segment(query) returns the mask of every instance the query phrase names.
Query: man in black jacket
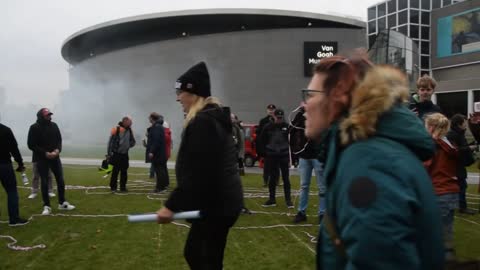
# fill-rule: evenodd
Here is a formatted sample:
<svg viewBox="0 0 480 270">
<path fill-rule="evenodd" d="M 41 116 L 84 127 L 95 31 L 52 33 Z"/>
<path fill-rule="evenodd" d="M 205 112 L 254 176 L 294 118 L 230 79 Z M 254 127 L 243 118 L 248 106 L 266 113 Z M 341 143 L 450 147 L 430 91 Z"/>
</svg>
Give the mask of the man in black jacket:
<svg viewBox="0 0 480 270">
<path fill-rule="evenodd" d="M 42 215 L 47 215 L 51 214 L 50 200 L 48 192 L 48 173 L 50 169 L 54 173 L 57 184 L 58 198 L 59 205 L 58 210 L 72 210 L 76 207 L 65 200 L 65 187 L 62 164 L 60 158 L 60 153 L 62 149 L 62 139 L 60 131 L 58 127 L 51 119 L 52 114 L 50 110 L 46 108 L 42 108 L 37 113 L 37 122 L 30 126 L 28 137 L 28 148 L 33 151 L 33 162 L 37 162 L 37 165 L 41 181 L 41 185 L 42 197 L 44 204 Z"/>
<path fill-rule="evenodd" d="M 156 177 L 156 186 L 154 190 L 156 193 L 165 191 L 169 183 L 169 178 L 168 174 L 166 153 L 165 134 L 163 124 L 163 117 L 157 113 L 155 112 L 150 114 L 149 119 L 152 125 L 148 130 L 148 134 L 146 150 L 146 158 L 147 162 L 151 162 L 154 168 L 155 173 Z"/>
<path fill-rule="evenodd" d="M 289 176 L 290 158 L 290 154 L 288 136 L 289 128 L 288 130 L 288 125 L 284 120 L 284 111 L 280 109 L 276 109 L 274 113 L 275 121 L 274 123 L 267 124 L 260 135 L 259 142 L 257 146 L 257 150 L 260 154 L 260 155 L 265 157 L 265 167 L 269 169 L 268 173 L 270 177 L 269 182 L 269 200 L 262 205 L 265 207 L 276 206 L 275 190 L 277 183 L 279 180 L 279 169 L 281 172 L 284 184 L 285 201 L 288 208 L 293 208 L 293 205 L 291 201 Z"/>
<path fill-rule="evenodd" d="M 477 145 L 468 145 L 467 141 L 465 137 L 465 133 L 467 128 L 467 118 L 460 114 L 455 114 L 451 119 L 451 128 L 447 134 L 448 140 L 454 144 L 457 148 L 459 152 L 459 160 L 457 163 L 457 174 L 458 182 L 460 187 L 459 200 L 459 212 L 467 214 L 475 214 L 475 211 L 467 208 L 466 196 L 467 182 L 467 172 L 465 168 L 467 166 L 469 166 L 474 163 L 473 151 L 477 149 Z"/>
<path fill-rule="evenodd" d="M 19 217 L 19 203 L 16 179 L 12 165 L 11 157 L 13 156 L 18 165 L 17 172 L 21 172 L 25 171 L 23 160 L 18 148 L 17 142 L 10 128 L 0 123 L 0 181 L 7 194 L 7 200 L 9 219 L 9 226 L 18 226 L 27 224 L 29 221 Z"/>
<path fill-rule="evenodd" d="M 255 143 L 258 145 L 259 141 L 260 134 L 262 134 L 264 127 L 269 124 L 275 122 L 274 111 L 276 110 L 276 106 L 274 104 L 271 104 L 267 105 L 267 116 L 266 116 L 260 120 L 258 125 L 256 129 L 257 138 Z M 270 174 L 271 168 L 266 167 L 269 164 L 266 164 L 264 159 L 265 157 L 260 155 L 260 156 L 263 160 L 263 172 L 264 188 L 268 185 L 270 177 L 269 172 Z"/>
</svg>

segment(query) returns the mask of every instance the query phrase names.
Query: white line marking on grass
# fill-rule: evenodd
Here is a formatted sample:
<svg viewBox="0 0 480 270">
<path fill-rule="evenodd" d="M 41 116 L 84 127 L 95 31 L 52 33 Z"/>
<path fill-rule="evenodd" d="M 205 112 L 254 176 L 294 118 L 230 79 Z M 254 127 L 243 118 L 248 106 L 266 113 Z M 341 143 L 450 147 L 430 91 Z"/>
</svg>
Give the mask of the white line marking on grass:
<svg viewBox="0 0 480 270">
<path fill-rule="evenodd" d="M 158 232 L 158 245 L 157 243 L 158 251 L 158 256 L 159 256 L 158 260 L 160 263 L 161 259 L 161 249 L 160 251 L 161 247 L 161 235 L 163 228 L 163 226 L 157 226 L 159 227 Z"/>
<path fill-rule="evenodd" d="M 305 231 L 303 231 L 307 236 L 311 238 L 310 242 L 315 243 L 317 243 L 316 236 L 314 236 Z"/>
<path fill-rule="evenodd" d="M 18 242 L 14 237 L 7 235 L 0 235 L 0 238 L 5 238 L 10 240 L 12 242 L 7 244 L 7 247 L 12 250 L 19 251 L 29 251 L 35 249 L 45 249 L 46 247 L 46 245 L 42 244 L 40 244 L 32 246 L 20 246 L 15 244 Z"/>
<path fill-rule="evenodd" d="M 288 227 L 298 227 L 315 226 L 311 224 L 292 225 L 294 224 L 280 224 L 278 225 L 264 226 L 244 227 L 243 228 L 247 229 L 250 228 L 260 228 L 264 229 L 263 227 L 269 228 L 273 228 L 280 227 L 282 228 L 291 234 L 300 244 L 304 246 L 310 251 L 314 254 L 316 253 L 314 249 L 311 248 L 308 244 L 303 241 L 295 234 L 290 230 L 289 231 Z M 257 205 L 258 206 L 260 207 L 260 204 L 258 202 L 254 201 Z M 233 228 L 238 229 L 242 229 L 242 227 L 233 227 Z"/>
<path fill-rule="evenodd" d="M 296 239 L 302 244 L 309 250 L 314 254 L 316 254 L 315 250 L 311 248 L 308 244 L 304 242 L 295 234 L 291 231 L 285 226 L 283 228 L 287 231 Z"/>
<path fill-rule="evenodd" d="M 468 222 L 473 224 L 478 225 L 480 226 L 480 223 L 478 223 L 474 221 L 460 217 L 458 216 L 456 216 L 454 217 Z"/>
</svg>

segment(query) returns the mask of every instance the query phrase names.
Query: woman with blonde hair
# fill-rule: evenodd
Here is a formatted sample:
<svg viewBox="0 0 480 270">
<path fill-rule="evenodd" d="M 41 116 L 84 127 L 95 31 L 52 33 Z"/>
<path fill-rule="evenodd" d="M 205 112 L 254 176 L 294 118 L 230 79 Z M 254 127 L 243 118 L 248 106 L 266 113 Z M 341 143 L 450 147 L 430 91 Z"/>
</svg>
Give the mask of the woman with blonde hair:
<svg viewBox="0 0 480 270">
<path fill-rule="evenodd" d="M 232 126 L 229 109 L 221 106 L 217 99 L 211 96 L 209 75 L 205 63 L 201 62 L 191 68 L 176 81 L 177 101 L 181 104 L 186 115 L 185 122 L 175 168 L 176 173 L 177 185 L 163 207 L 157 213 L 159 223 L 170 223 L 175 212 L 194 210 L 201 210 L 202 218 L 193 220 L 184 251 L 184 256 L 191 269 L 222 269 L 224 252 L 229 230 L 237 220 L 243 205 L 243 193 L 238 170 L 237 152 L 232 133 Z"/>
<path fill-rule="evenodd" d="M 443 115 L 439 113 L 435 113 L 426 116 L 425 121 L 425 126 L 435 142 L 437 150 L 433 158 L 426 162 L 424 164 L 432 180 L 433 185 L 438 201 L 441 213 L 444 231 L 445 251 L 446 260 L 454 260 L 453 237 L 454 210 L 458 208 L 460 189 L 457 176 L 457 165 L 459 158 L 459 154 L 455 146 L 447 139 L 446 135 L 450 126 L 449 120 Z"/>
</svg>

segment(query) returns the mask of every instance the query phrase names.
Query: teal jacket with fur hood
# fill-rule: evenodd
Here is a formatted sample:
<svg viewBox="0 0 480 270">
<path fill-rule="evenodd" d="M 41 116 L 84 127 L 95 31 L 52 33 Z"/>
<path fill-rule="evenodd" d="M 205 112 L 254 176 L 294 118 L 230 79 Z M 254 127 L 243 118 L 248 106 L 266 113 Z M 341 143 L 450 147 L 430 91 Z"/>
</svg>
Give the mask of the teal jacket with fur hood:
<svg viewBox="0 0 480 270">
<path fill-rule="evenodd" d="M 434 152 L 434 144 L 419 118 L 412 113 L 405 105 L 408 95 L 407 85 L 403 74 L 393 68 L 383 67 L 375 67 L 367 74 L 365 79 L 352 94 L 351 107 L 347 116 L 332 125 L 325 135 L 320 159 L 325 162 L 325 177 L 327 184 L 327 211 L 344 248 L 346 255 L 342 255 L 336 248 L 323 223 L 320 228 L 317 250 L 317 267 L 324 270 L 341 269 L 390 270 L 443 269 L 443 254 L 442 225 L 431 181 L 421 162 L 430 158 Z"/>
</svg>

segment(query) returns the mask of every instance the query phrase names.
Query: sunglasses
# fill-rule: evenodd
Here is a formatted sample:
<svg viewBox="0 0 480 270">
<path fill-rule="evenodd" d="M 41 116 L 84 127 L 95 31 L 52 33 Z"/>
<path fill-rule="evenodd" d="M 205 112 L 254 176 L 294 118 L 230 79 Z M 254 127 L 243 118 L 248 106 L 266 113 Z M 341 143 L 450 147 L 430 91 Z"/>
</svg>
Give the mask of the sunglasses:
<svg viewBox="0 0 480 270">
<path fill-rule="evenodd" d="M 302 98 L 303 102 L 307 102 L 307 101 L 316 94 L 313 93 L 325 93 L 325 91 L 323 90 L 317 90 L 303 89 L 301 90 Z"/>
</svg>

